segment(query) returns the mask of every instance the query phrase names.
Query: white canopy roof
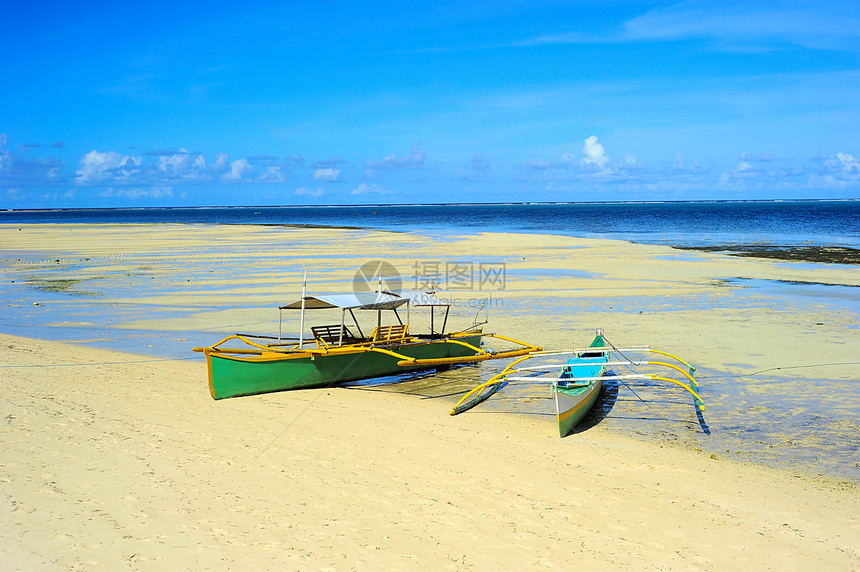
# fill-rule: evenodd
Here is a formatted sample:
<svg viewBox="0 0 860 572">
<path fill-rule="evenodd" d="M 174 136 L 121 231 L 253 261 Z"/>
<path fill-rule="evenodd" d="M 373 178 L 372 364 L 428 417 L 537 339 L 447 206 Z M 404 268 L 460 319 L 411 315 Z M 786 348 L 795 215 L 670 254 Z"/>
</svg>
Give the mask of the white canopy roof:
<svg viewBox="0 0 860 572">
<path fill-rule="evenodd" d="M 392 309 L 404 304 L 408 300 L 390 294 L 371 292 L 364 293 L 342 294 L 309 296 L 305 297 L 305 309 L 337 308 L 346 309 Z M 280 307 L 280 309 L 301 309 L 303 301 L 299 300 L 290 304 Z"/>
<path fill-rule="evenodd" d="M 449 306 L 448 302 L 443 301 L 435 297 L 435 292 L 411 291 L 404 291 L 397 293 L 400 297 L 408 299 L 411 305 L 416 306 Z"/>
<path fill-rule="evenodd" d="M 388 292 L 363 292 L 347 294 L 305 296 L 305 309 L 314 309 L 337 308 L 344 309 L 368 309 L 373 310 L 394 309 L 408 303 L 417 306 L 447 306 L 448 304 L 438 299 L 431 293 L 416 291 L 405 291 L 396 293 Z M 299 300 L 284 306 L 280 306 L 279 309 L 301 309 L 303 301 Z"/>
</svg>

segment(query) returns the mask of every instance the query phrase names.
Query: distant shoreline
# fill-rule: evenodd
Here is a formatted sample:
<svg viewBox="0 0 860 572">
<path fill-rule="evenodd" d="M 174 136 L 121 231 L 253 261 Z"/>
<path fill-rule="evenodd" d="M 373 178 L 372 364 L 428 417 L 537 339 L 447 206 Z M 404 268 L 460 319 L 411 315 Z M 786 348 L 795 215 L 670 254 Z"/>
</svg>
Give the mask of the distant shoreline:
<svg viewBox="0 0 860 572">
<path fill-rule="evenodd" d="M 7 208 L 0 212 L 24 213 L 93 211 L 158 210 L 171 210 L 190 209 L 201 210 L 224 209 L 244 209 L 259 208 L 274 209 L 342 208 L 429 207 L 458 206 L 538 206 L 613 205 L 710 204 L 746 204 L 761 203 L 786 204 L 797 203 L 860 202 L 860 197 L 855 198 L 830 198 L 824 199 L 812 198 L 790 199 L 710 199 L 688 200 L 614 201 L 536 201 L 514 202 L 457 202 L 435 203 L 369 203 L 353 204 L 349 203 L 333 204 L 285 205 L 203 205 L 101 207 L 33 208 Z"/>
<path fill-rule="evenodd" d="M 669 246 L 751 257 L 826 263 L 860 264 L 860 200 L 836 199 L 816 200 L 624 202 L 556 203 L 474 203 L 423 205 L 350 205 L 255 207 L 158 207 L 0 211 L 0 224 L 149 224 L 250 225 L 289 228 L 367 230 L 418 234 L 429 241 L 443 241 L 455 236 L 474 236 L 486 232 L 553 235 Z"/>
<path fill-rule="evenodd" d="M 711 246 L 673 246 L 674 249 L 721 253 L 731 256 L 782 260 L 789 261 L 844 264 L 860 265 L 860 249 L 838 246 L 818 246 L 739 244 L 726 244 Z"/>
</svg>

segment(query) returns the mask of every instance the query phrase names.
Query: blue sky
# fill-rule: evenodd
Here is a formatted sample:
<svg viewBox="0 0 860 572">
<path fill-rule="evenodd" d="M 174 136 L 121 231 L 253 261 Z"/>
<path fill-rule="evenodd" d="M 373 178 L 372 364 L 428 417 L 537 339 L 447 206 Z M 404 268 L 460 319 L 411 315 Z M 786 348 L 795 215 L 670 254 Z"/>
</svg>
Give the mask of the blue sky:
<svg viewBox="0 0 860 572">
<path fill-rule="evenodd" d="M 5 45 L 0 63 L 0 208 L 330 204 L 460 202 L 836 198 L 860 198 L 860 5 L 856 2 L 530 2 L 355 3 L 351 2 L 223 3 L 216 2 L 20 4 L 4 7 L 0 27 Z"/>
</svg>

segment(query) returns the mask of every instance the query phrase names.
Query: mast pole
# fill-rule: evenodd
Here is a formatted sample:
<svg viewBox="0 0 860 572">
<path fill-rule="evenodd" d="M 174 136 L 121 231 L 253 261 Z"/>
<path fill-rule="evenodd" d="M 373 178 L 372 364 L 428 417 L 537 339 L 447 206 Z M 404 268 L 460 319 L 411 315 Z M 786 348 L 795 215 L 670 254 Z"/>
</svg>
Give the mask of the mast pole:
<svg viewBox="0 0 860 572">
<path fill-rule="evenodd" d="M 301 310 L 300 324 L 299 341 L 299 348 L 301 349 L 303 346 L 303 337 L 304 325 L 306 297 L 306 282 L 307 272 L 305 269 L 304 274 L 302 287 Z"/>
<path fill-rule="evenodd" d="M 378 274 L 378 287 L 377 291 L 381 296 L 382 290 L 382 286 L 381 265 Z M 377 309 L 377 333 L 381 327 L 381 309 Z"/>
</svg>

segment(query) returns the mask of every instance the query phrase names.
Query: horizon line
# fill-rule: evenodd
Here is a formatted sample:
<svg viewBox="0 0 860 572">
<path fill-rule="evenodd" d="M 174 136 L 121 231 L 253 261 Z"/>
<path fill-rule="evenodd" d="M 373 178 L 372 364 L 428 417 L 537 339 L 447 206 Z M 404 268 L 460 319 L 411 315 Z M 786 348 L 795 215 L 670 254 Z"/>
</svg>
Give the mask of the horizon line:
<svg viewBox="0 0 860 572">
<path fill-rule="evenodd" d="M 775 199 L 702 199 L 680 200 L 628 200 L 606 201 L 534 201 L 512 202 L 451 202 L 429 203 L 362 203 L 358 204 L 346 203 L 335 204 L 279 205 L 196 205 L 96 207 L 59 207 L 37 208 L 8 208 L 0 210 L 0 212 L 80 211 L 116 210 L 189 209 L 217 209 L 276 208 L 361 208 L 407 207 L 465 206 L 545 206 L 615 204 L 678 204 L 731 203 L 787 203 L 810 202 L 851 202 L 860 201 L 860 197 L 853 198 L 797 198 Z"/>
</svg>

